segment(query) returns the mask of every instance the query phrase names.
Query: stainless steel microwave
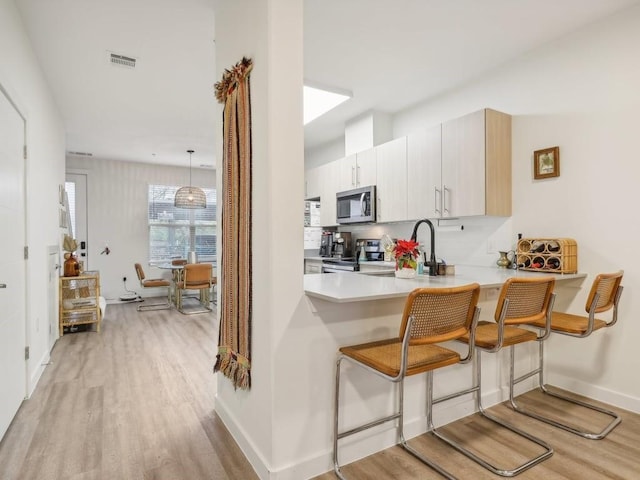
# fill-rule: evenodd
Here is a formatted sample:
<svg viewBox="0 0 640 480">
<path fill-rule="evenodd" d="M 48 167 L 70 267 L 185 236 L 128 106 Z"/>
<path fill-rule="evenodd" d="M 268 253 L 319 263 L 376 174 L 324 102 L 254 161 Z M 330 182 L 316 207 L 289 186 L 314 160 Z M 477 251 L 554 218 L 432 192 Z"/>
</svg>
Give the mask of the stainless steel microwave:
<svg viewBox="0 0 640 480">
<path fill-rule="evenodd" d="M 376 186 L 368 186 L 355 189 L 336 193 L 337 224 L 371 223 L 376 221 Z"/>
</svg>

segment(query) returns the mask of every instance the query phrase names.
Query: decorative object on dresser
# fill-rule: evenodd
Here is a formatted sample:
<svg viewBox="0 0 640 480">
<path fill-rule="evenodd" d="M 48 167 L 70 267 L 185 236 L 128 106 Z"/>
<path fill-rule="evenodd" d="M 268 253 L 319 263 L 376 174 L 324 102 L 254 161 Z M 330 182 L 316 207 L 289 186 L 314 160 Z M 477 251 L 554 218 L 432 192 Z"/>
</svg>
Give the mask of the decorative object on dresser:
<svg viewBox="0 0 640 480">
<path fill-rule="evenodd" d="M 517 267 L 522 270 L 539 271 L 543 271 L 551 273 L 577 273 L 578 269 L 577 253 L 578 249 L 576 240 L 568 238 L 523 238 L 518 241 L 517 250 Z"/>
<path fill-rule="evenodd" d="M 560 168 L 559 147 L 557 146 L 540 150 L 534 151 L 534 179 L 542 179 L 554 177 L 558 177 L 560 174 Z"/>
</svg>

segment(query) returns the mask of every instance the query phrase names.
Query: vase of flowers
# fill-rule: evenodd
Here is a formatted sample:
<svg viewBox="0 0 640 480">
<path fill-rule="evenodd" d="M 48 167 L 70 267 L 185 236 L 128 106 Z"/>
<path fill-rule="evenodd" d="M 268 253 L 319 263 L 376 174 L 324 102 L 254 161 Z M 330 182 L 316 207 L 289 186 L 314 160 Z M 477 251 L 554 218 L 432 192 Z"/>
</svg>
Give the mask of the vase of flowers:
<svg viewBox="0 0 640 480">
<path fill-rule="evenodd" d="M 410 240 L 398 240 L 393 250 L 396 265 L 395 266 L 395 276 L 398 278 L 413 278 L 416 276 L 417 260 L 419 253 L 417 242 Z"/>
</svg>

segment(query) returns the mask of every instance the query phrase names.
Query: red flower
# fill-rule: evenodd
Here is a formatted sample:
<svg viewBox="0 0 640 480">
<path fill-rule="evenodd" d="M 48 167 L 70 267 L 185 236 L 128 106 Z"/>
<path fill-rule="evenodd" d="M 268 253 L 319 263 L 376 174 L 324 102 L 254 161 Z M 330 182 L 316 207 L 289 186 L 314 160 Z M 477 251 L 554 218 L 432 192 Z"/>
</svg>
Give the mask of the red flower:
<svg viewBox="0 0 640 480">
<path fill-rule="evenodd" d="M 393 251 L 396 257 L 396 258 L 407 255 L 411 256 L 413 259 L 419 255 L 418 247 L 418 243 L 411 240 L 398 240 L 395 246 Z"/>
</svg>

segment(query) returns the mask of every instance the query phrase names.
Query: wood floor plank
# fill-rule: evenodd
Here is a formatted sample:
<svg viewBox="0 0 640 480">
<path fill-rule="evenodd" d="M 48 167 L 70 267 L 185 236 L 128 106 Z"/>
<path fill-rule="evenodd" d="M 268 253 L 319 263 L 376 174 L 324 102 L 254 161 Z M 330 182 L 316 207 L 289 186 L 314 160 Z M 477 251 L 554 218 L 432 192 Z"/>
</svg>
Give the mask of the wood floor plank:
<svg viewBox="0 0 640 480">
<path fill-rule="evenodd" d="M 110 305 L 100 333 L 80 332 L 64 335 L 54 346 L 51 361 L 31 398 L 24 402 L 0 445 L 0 480 L 210 480 L 253 479 L 258 478 L 231 436 L 213 410 L 215 383 L 212 367 L 215 361 L 217 334 L 213 313 L 186 316 L 174 311 L 163 310 L 136 312 L 136 304 Z"/>
</svg>

